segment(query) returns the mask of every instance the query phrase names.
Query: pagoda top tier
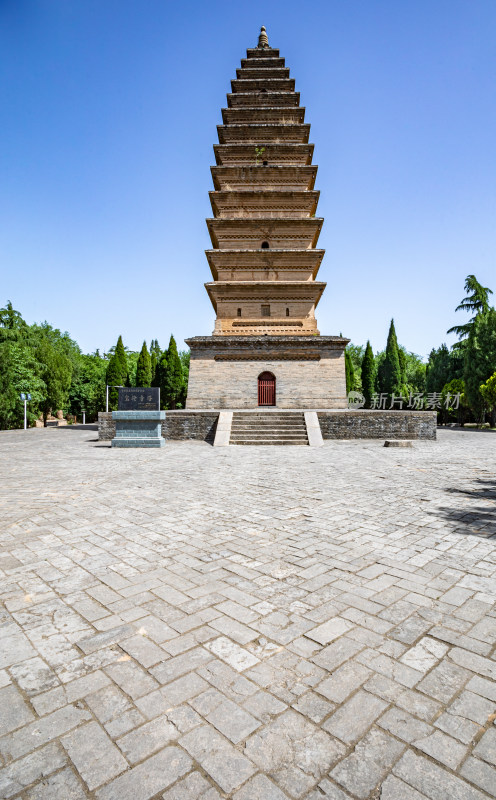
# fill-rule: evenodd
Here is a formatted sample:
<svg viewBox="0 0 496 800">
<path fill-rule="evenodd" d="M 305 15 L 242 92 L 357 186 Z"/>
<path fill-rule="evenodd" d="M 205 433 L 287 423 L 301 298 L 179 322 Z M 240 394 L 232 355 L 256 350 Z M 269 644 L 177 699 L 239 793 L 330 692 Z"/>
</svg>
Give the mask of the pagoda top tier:
<svg viewBox="0 0 496 800">
<path fill-rule="evenodd" d="M 279 58 L 279 49 L 270 48 L 270 47 L 263 49 L 258 47 L 254 48 L 247 48 L 247 58 Z"/>
</svg>

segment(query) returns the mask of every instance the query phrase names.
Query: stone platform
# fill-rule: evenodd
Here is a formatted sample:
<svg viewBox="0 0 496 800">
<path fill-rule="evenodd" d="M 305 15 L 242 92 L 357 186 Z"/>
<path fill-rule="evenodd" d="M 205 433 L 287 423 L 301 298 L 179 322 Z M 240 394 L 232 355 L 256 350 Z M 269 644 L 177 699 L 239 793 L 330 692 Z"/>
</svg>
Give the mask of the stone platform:
<svg viewBox="0 0 496 800">
<path fill-rule="evenodd" d="M 344 410 L 322 409 L 317 412 L 323 439 L 407 439 L 432 440 L 436 438 L 437 416 L 435 411 L 402 411 Z M 166 441 L 185 440 L 209 441 L 213 445 L 220 409 L 196 410 L 185 410 L 167 411 L 165 420 L 162 421 L 162 435 Z M 98 418 L 99 439 L 109 441 L 115 437 L 115 429 L 111 413 L 100 412 Z M 257 408 L 243 413 L 261 413 Z M 276 408 L 275 413 L 283 413 L 282 409 Z M 268 410 L 261 412 L 269 414 L 274 412 Z"/>
<path fill-rule="evenodd" d="M 0 432 L 0 596 L 3 606 L 0 634 L 0 797 L 12 800 L 425 800 L 488 800 L 496 795 L 495 743 L 496 681 L 496 529 L 494 461 L 496 434 L 440 429 L 438 442 L 417 441 L 412 448 L 390 450 L 377 440 L 327 441 L 322 448 L 266 448 L 213 448 L 201 442 L 169 442 L 165 449 L 117 451 L 88 431 L 70 427 Z"/>
<path fill-rule="evenodd" d="M 339 408 L 344 410 L 347 406 L 344 355 L 345 347 L 349 340 L 338 336 L 297 335 L 287 336 L 282 335 L 246 336 L 215 335 L 206 337 L 196 337 L 186 340 L 191 352 L 190 366 L 186 409 L 258 409 L 258 376 L 264 372 L 271 372 L 276 378 L 276 402 L 278 410 L 291 409 Z"/>
</svg>

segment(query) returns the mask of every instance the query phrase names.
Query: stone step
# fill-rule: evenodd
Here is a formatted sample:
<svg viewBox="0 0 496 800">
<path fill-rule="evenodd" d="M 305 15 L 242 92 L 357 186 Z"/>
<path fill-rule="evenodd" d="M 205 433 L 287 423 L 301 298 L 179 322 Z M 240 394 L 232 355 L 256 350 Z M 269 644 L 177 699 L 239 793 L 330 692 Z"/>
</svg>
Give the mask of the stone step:
<svg viewBox="0 0 496 800">
<path fill-rule="evenodd" d="M 256 426 L 284 426 L 293 427 L 301 425 L 301 426 L 305 427 L 304 420 L 299 418 L 294 420 L 280 419 L 261 419 L 257 418 L 253 419 L 249 419 L 245 418 L 241 420 L 237 420 L 233 418 L 232 424 Z"/>
<path fill-rule="evenodd" d="M 251 436 L 255 435 L 266 436 L 277 436 L 288 435 L 293 436 L 293 435 L 307 437 L 307 432 L 305 428 L 293 428 L 289 427 L 279 428 L 266 428 L 245 427 L 241 428 L 231 428 L 231 436 L 238 435 L 236 436 L 246 435 Z"/>
<path fill-rule="evenodd" d="M 302 439 L 307 440 L 307 435 L 305 431 L 298 431 L 296 432 L 288 430 L 282 431 L 256 431 L 250 430 L 248 431 L 231 431 L 231 438 L 262 438 L 266 439 L 289 438 Z"/>
<path fill-rule="evenodd" d="M 246 429 L 255 430 L 263 430 L 265 431 L 270 429 L 279 430 L 301 430 L 306 431 L 306 426 L 300 423 L 294 424 L 280 423 L 282 424 L 268 423 L 259 423 L 261 424 L 253 423 L 233 423 L 231 429 L 234 430 Z"/>
<path fill-rule="evenodd" d="M 293 424 L 282 422 L 280 424 L 272 422 L 252 422 L 254 423 L 248 422 L 237 422 L 232 424 L 232 429 L 248 428 L 249 429 L 261 429 L 266 430 L 270 428 L 278 429 L 285 429 L 292 430 L 297 429 L 306 430 L 305 424 L 299 421 Z"/>
<path fill-rule="evenodd" d="M 259 411 L 250 413 L 233 412 L 230 437 L 230 444 L 235 445 L 309 445 L 304 415 L 302 412 Z"/>
<path fill-rule="evenodd" d="M 281 445 L 308 446 L 308 441 L 301 439 L 296 440 L 294 439 L 276 439 L 272 440 L 260 439 L 245 439 L 233 440 L 231 439 L 230 443 L 232 446 L 239 445 L 252 445 L 267 446 L 271 445 L 276 446 Z"/>
<path fill-rule="evenodd" d="M 284 429 L 291 430 L 306 430 L 305 424 L 300 424 L 299 422 L 295 424 L 291 424 L 283 423 L 279 424 L 271 423 L 272 424 L 264 423 L 258 424 L 242 423 L 232 424 L 231 430 L 233 429 L 269 430 L 269 429 L 280 430 Z"/>
</svg>

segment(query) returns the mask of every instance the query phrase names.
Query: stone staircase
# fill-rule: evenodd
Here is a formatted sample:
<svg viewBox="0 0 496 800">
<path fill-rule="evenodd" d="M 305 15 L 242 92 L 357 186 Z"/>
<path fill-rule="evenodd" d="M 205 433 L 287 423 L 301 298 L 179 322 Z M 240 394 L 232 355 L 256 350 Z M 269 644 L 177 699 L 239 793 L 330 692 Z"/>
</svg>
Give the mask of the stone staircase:
<svg viewBox="0 0 496 800">
<path fill-rule="evenodd" d="M 233 412 L 230 439 L 230 445 L 309 445 L 304 415 L 302 412 L 290 412 L 261 411 L 257 412 Z"/>
</svg>

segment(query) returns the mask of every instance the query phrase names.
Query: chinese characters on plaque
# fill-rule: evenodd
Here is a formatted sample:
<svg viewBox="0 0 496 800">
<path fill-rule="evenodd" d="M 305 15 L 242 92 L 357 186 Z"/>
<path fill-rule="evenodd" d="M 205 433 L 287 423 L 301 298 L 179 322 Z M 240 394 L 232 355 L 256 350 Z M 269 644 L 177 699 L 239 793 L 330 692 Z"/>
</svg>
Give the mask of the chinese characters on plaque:
<svg viewBox="0 0 496 800">
<path fill-rule="evenodd" d="M 151 411 L 160 410 L 160 389 L 155 387 L 132 387 L 128 388 L 118 388 L 118 411 Z"/>
</svg>

